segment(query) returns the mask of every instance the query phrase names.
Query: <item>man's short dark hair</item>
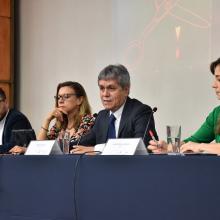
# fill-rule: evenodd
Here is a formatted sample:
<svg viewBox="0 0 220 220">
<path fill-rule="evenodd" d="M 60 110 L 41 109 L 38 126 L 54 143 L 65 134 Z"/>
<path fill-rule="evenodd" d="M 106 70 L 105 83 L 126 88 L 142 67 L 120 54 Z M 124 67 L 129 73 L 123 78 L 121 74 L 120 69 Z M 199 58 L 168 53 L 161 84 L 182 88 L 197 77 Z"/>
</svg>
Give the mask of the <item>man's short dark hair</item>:
<svg viewBox="0 0 220 220">
<path fill-rule="evenodd" d="M 218 58 L 218 59 L 211 63 L 210 66 L 210 70 L 212 73 L 214 75 L 216 67 L 219 65 L 220 65 L 220 58 Z"/>
<path fill-rule="evenodd" d="M 5 100 L 6 99 L 6 95 L 3 89 L 0 87 L 0 98 L 1 100 Z"/>
<path fill-rule="evenodd" d="M 128 70 L 123 65 L 119 64 L 117 65 L 109 65 L 106 67 L 100 72 L 98 77 L 98 81 L 103 80 L 117 80 L 118 83 L 123 89 L 127 87 L 130 87 L 130 76 Z"/>
</svg>

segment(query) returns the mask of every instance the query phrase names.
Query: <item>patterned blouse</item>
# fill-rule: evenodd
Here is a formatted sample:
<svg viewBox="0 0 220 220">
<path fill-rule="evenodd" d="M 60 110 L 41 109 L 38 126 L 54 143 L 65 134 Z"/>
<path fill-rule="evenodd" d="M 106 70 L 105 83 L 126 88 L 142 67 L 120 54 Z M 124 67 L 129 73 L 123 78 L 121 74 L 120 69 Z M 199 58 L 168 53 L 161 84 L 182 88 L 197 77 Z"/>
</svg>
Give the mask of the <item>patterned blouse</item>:
<svg viewBox="0 0 220 220">
<path fill-rule="evenodd" d="M 84 135 L 91 129 L 94 124 L 95 118 L 93 115 L 86 115 L 82 117 L 80 124 L 78 128 L 74 134 L 74 135 L 70 137 L 71 139 L 72 140 L 77 141 L 80 137 Z M 56 124 L 52 126 L 47 135 L 47 137 L 49 140 L 53 140 L 57 138 L 61 129 L 56 127 Z"/>
</svg>

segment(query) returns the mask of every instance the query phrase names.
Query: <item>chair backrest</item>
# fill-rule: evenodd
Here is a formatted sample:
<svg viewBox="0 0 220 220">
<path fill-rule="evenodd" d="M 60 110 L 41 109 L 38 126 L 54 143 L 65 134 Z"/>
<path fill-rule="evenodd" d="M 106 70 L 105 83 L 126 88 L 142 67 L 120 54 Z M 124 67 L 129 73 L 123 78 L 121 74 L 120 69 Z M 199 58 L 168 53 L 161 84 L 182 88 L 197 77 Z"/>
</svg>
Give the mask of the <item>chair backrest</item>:
<svg viewBox="0 0 220 220">
<path fill-rule="evenodd" d="M 32 129 L 20 129 L 18 130 L 12 130 L 11 142 L 15 147 L 15 145 L 27 147 L 31 140 L 36 140 L 36 136 L 34 130 Z"/>
</svg>

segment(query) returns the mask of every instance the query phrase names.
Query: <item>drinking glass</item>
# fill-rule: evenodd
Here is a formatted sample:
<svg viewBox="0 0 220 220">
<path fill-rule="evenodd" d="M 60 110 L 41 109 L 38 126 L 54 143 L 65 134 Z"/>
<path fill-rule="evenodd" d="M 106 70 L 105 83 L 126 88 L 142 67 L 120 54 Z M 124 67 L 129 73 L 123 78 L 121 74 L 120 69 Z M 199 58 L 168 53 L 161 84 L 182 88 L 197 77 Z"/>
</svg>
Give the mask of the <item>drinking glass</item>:
<svg viewBox="0 0 220 220">
<path fill-rule="evenodd" d="M 61 149 L 64 154 L 69 154 L 69 150 L 70 138 L 70 133 L 66 131 L 61 131 L 58 138 L 58 141 Z"/>
<path fill-rule="evenodd" d="M 171 149 L 173 153 L 180 153 L 180 149 L 181 133 L 181 126 L 179 125 L 168 125 L 167 127 L 166 125 L 167 131 L 167 141 L 169 148 L 171 145 Z"/>
</svg>

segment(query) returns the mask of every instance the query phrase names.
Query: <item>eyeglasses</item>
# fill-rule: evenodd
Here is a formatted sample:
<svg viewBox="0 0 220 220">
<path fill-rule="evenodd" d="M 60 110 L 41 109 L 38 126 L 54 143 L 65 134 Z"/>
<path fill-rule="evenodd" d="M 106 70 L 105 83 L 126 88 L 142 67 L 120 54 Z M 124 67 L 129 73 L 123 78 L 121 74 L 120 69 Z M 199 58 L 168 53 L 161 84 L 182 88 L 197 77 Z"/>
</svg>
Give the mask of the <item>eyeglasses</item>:
<svg viewBox="0 0 220 220">
<path fill-rule="evenodd" d="M 78 95 L 73 93 L 71 94 L 67 94 L 55 96 L 54 97 L 56 101 L 60 101 L 62 99 L 64 101 L 68 99 L 72 96 L 76 96 Z"/>
</svg>

